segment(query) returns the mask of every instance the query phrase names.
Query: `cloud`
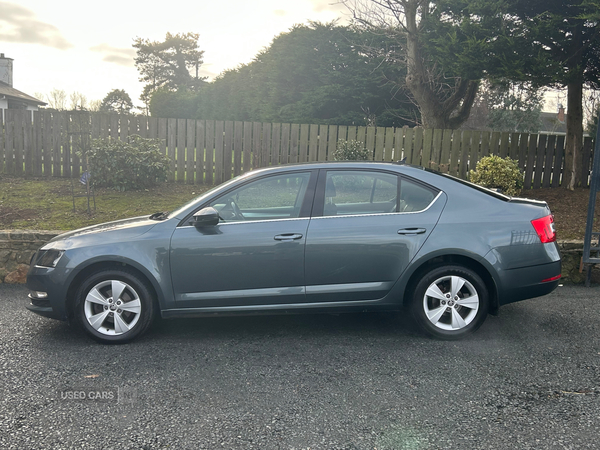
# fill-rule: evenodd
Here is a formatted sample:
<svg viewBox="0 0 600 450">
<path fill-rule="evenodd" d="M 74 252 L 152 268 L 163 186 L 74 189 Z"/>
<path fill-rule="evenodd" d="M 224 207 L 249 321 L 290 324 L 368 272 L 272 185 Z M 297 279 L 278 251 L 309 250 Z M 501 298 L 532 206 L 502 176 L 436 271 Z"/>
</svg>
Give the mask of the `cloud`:
<svg viewBox="0 0 600 450">
<path fill-rule="evenodd" d="M 57 27 L 48 23 L 43 22 L 37 19 L 34 12 L 17 4 L 8 2 L 0 1 L 0 10 L 2 13 L 0 16 L 0 41 L 42 45 L 59 49 L 64 50 L 74 47 L 68 40 L 63 37 Z"/>
<path fill-rule="evenodd" d="M 338 0 L 311 0 L 313 7 L 313 11 L 320 13 L 326 11 L 330 11 L 338 13 L 343 12 L 347 12 L 348 10 L 342 2 Z"/>
<path fill-rule="evenodd" d="M 286 15 L 287 14 L 285 10 L 277 9 L 279 10 L 274 10 L 273 13 L 277 16 L 281 17 Z"/>
<path fill-rule="evenodd" d="M 112 63 L 123 66 L 130 67 L 134 66 L 134 58 L 136 54 L 135 50 L 132 48 L 124 48 L 114 47 L 108 44 L 103 43 L 89 48 L 91 51 L 100 53 L 103 55 L 102 60 L 106 62 Z"/>
</svg>

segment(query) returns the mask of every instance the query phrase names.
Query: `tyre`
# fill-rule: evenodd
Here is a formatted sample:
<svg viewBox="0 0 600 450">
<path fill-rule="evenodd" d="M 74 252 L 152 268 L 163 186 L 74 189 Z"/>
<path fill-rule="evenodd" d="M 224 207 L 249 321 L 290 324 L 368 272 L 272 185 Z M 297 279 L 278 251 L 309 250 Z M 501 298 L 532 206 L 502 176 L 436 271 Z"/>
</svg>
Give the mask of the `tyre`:
<svg viewBox="0 0 600 450">
<path fill-rule="evenodd" d="M 134 272 L 126 269 L 118 270 L 105 270 L 94 273 L 82 283 L 76 294 L 75 310 L 75 317 L 84 330 L 93 338 L 101 343 L 116 344 L 128 342 L 144 333 L 151 324 L 154 313 L 154 298 L 152 291 L 147 282 Z"/>
<path fill-rule="evenodd" d="M 426 273 L 418 282 L 414 288 L 410 306 L 415 320 L 423 330 L 437 338 L 448 340 L 459 339 L 478 329 L 487 317 L 489 305 L 489 297 L 487 289 L 481 277 L 473 271 L 465 267 L 448 265 L 435 268 Z"/>
</svg>

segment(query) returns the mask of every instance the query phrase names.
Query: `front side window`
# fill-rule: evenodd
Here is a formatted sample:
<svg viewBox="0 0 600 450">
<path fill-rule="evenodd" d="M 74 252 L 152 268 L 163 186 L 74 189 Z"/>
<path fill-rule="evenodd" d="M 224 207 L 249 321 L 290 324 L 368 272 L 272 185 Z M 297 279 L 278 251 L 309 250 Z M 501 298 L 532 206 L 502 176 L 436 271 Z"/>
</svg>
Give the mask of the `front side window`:
<svg viewBox="0 0 600 450">
<path fill-rule="evenodd" d="M 398 176 L 390 173 L 366 171 L 328 171 L 326 176 L 325 193 L 325 199 L 323 211 L 323 216 L 329 216 L 373 214 L 396 212 L 398 191 Z"/>
<path fill-rule="evenodd" d="M 310 172 L 300 172 L 268 177 L 251 182 L 220 197 L 209 205 L 218 210 L 222 223 L 258 220 L 270 220 L 296 218 L 300 217 L 301 208 L 310 178 Z"/>
</svg>

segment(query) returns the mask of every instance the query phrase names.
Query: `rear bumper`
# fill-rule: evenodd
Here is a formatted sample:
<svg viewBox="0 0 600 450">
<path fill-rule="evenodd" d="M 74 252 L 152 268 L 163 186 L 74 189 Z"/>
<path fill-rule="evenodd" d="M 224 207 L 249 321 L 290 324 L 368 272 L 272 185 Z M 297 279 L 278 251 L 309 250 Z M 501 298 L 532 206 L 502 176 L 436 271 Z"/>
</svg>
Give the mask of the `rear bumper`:
<svg viewBox="0 0 600 450">
<path fill-rule="evenodd" d="M 501 276 L 503 289 L 499 293 L 499 305 L 503 305 L 526 299 L 542 296 L 550 293 L 560 284 L 560 279 L 552 279 L 561 275 L 561 261 L 559 260 L 554 262 L 546 264 L 526 267 L 504 271 Z"/>
</svg>

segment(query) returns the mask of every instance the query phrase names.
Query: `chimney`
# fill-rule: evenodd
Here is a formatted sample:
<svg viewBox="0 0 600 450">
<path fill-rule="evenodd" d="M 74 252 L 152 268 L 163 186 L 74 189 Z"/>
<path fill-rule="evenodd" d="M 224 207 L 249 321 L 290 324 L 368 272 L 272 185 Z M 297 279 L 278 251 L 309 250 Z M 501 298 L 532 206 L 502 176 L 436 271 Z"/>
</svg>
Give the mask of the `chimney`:
<svg viewBox="0 0 600 450">
<path fill-rule="evenodd" d="M 0 81 L 5 83 L 12 87 L 13 85 L 13 59 L 5 57 L 4 53 L 0 53 Z"/>
<path fill-rule="evenodd" d="M 564 108 L 562 104 L 559 104 L 558 107 L 558 111 L 557 118 L 560 123 L 565 123 L 565 112 Z"/>
</svg>

